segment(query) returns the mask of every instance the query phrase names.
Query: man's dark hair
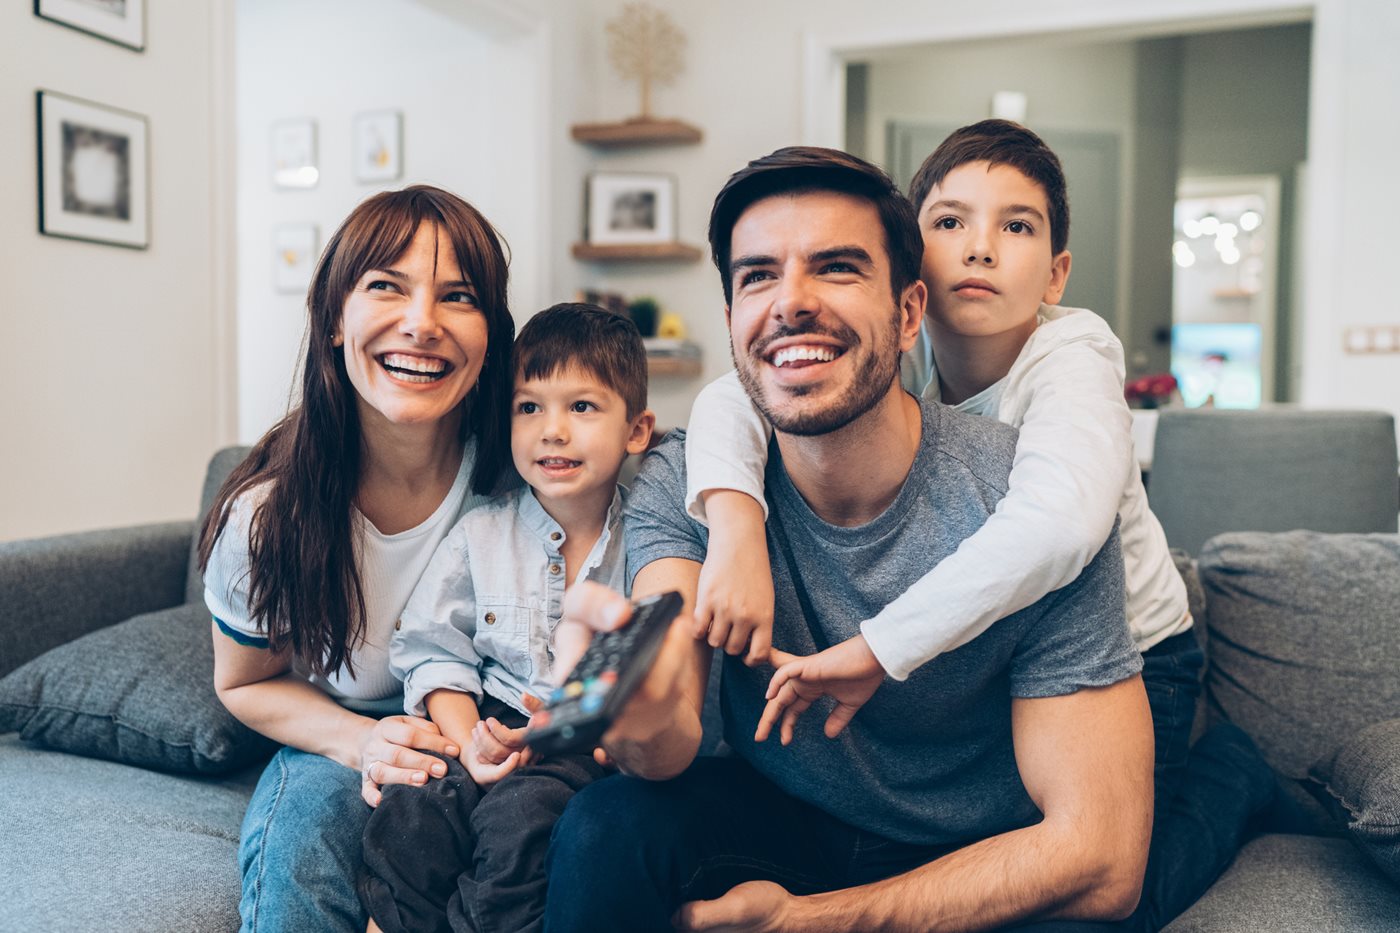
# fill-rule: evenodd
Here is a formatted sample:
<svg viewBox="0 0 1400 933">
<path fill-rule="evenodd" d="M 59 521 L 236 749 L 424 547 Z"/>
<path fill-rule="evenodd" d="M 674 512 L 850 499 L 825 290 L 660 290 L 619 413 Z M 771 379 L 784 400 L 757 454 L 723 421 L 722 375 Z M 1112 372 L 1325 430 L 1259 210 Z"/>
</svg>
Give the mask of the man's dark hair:
<svg viewBox="0 0 1400 933">
<path fill-rule="evenodd" d="M 885 232 L 885 246 L 890 262 L 891 287 L 896 299 L 919 276 L 923 247 L 915 210 L 882 169 L 842 151 L 815 147 L 786 147 L 753 161 L 731 176 L 716 197 L 709 221 L 709 239 L 713 259 L 721 275 L 726 304 L 731 303 L 730 248 L 733 227 L 745 210 L 757 201 L 774 195 L 826 191 L 843 193 L 867 200 L 876 208 Z"/>
<path fill-rule="evenodd" d="M 538 313 L 521 328 L 514 347 L 516 374 L 525 380 L 546 379 L 575 365 L 593 374 L 599 381 L 619 394 L 625 403 L 628 419 L 633 418 L 646 408 L 648 377 L 646 354 L 640 333 L 630 319 L 587 303 L 559 303 Z"/>
<path fill-rule="evenodd" d="M 967 163 L 985 161 L 992 166 L 1005 165 L 1016 169 L 1041 187 L 1046 195 L 1053 256 L 1067 249 L 1070 217 L 1066 182 L 1059 159 L 1037 134 L 1013 121 L 989 119 L 957 129 L 946 138 L 922 164 L 910 184 L 909 197 L 916 211 L 920 210 L 930 191 L 955 169 Z"/>
</svg>

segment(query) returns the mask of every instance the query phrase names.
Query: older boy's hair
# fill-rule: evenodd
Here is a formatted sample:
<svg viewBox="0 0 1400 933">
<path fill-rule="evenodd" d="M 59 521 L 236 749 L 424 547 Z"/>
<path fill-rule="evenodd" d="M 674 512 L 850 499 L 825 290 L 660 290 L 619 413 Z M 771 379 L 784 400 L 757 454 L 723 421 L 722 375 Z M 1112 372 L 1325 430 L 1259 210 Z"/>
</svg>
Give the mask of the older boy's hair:
<svg viewBox="0 0 1400 933">
<path fill-rule="evenodd" d="M 1066 182 L 1059 159 L 1038 135 L 1023 126 L 1007 120 L 989 119 L 960 128 L 947 137 L 922 164 L 910 184 L 909 197 L 916 210 L 920 210 L 930 191 L 955 169 L 967 163 L 985 161 L 993 166 L 1004 165 L 1014 168 L 1039 185 L 1045 193 L 1049 215 L 1052 255 L 1057 255 L 1065 250 L 1068 244 L 1070 218 Z"/>
<path fill-rule="evenodd" d="M 866 200 L 877 209 L 885 234 L 885 246 L 890 262 L 891 287 L 896 299 L 918 278 L 923 248 L 915 210 L 884 171 L 860 158 L 838 150 L 801 146 L 783 148 L 753 161 L 731 176 L 716 197 L 709 221 L 709 239 L 713 260 L 720 273 L 726 305 L 731 304 L 730 248 L 733 227 L 745 210 L 758 201 L 774 195 L 829 191 L 851 195 Z"/>
<path fill-rule="evenodd" d="M 648 379 L 646 352 L 638 329 L 630 319 L 587 303 L 560 303 L 537 313 L 521 329 L 514 345 L 517 378 L 529 380 L 550 378 L 558 372 L 576 366 L 590 372 L 602 383 L 618 393 L 624 401 L 629 420 L 646 408 Z"/>
</svg>

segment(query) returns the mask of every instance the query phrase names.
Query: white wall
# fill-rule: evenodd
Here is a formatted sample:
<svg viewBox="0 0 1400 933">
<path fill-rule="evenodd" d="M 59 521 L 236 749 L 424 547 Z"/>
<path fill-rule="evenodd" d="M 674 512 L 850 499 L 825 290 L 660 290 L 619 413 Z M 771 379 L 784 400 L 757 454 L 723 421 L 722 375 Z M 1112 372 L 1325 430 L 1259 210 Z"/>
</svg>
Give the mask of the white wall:
<svg viewBox="0 0 1400 933">
<path fill-rule="evenodd" d="M 497 226 L 512 249 L 511 304 L 518 322 L 540 307 L 543 297 L 545 162 L 538 38 L 508 20 L 481 20 L 473 4 L 422 3 L 411 0 L 237 0 L 237 45 L 239 364 L 239 437 L 252 442 L 286 412 L 305 323 L 305 295 L 276 293 L 272 281 L 271 233 L 277 224 L 309 222 L 318 225 L 320 247 L 355 205 L 377 191 L 423 182 L 441 186 L 471 201 Z M 379 184 L 356 183 L 352 174 L 350 151 L 353 117 L 360 112 L 384 109 L 402 111 L 404 171 L 400 180 Z M 270 171 L 270 131 L 274 121 L 309 117 L 316 121 L 320 181 L 314 189 L 274 189 Z"/>
<path fill-rule="evenodd" d="M 0 540 L 100 527 L 191 517 L 196 509 L 204 465 L 226 429 L 228 407 L 220 395 L 226 356 L 218 341 L 223 282 L 215 250 L 224 218 L 214 184 L 224 141 L 218 121 L 225 97 L 215 74 L 223 66 L 222 3 L 147 0 L 147 49 L 140 54 L 34 16 L 29 2 L 0 5 L 0 32 L 5 38 L 0 120 L 12 133 L 0 153 L 0 264 L 5 286 L 0 315 L 8 345 L 0 385 Z M 35 90 L 42 88 L 141 113 L 149 118 L 150 186 L 150 247 L 140 251 L 38 235 L 36 197 Z"/>
</svg>

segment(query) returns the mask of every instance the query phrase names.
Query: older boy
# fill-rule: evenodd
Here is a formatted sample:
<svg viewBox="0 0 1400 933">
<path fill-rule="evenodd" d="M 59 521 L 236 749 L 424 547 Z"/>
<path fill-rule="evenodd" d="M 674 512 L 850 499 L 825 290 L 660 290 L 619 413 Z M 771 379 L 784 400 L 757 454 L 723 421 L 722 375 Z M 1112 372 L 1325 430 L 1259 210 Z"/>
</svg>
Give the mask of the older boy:
<svg viewBox="0 0 1400 933">
<path fill-rule="evenodd" d="M 624 581 L 619 471 L 626 456 L 646 450 L 654 420 L 646 405 L 646 359 L 639 334 L 631 322 L 592 306 L 565 303 L 542 311 L 523 327 L 516 342 L 511 447 L 515 468 L 527 484 L 462 517 L 436 552 L 402 615 L 390 647 L 391 667 L 404 681 L 406 712 L 428 716 L 462 752 L 459 760 L 447 760 L 448 774 L 423 786 L 390 785 L 365 829 L 361 897 L 374 923 L 385 931 L 463 929 L 537 930 L 544 899 L 543 860 L 551 827 L 572 795 L 604 772 L 590 755 L 560 755 L 536 763 L 523 743 L 530 698 L 551 689 L 552 639 L 566 586 L 585 579 L 619 588 Z"/>
</svg>

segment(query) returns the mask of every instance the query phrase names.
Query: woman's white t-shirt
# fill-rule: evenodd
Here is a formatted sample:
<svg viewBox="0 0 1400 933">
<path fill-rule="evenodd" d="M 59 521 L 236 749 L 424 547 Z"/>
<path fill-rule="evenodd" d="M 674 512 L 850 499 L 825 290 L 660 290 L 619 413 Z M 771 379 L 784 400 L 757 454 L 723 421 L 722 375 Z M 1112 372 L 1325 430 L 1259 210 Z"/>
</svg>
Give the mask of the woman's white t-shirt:
<svg viewBox="0 0 1400 933">
<path fill-rule="evenodd" d="M 366 619 L 363 642 L 352 647 L 354 678 L 341 669 L 324 678 L 308 673 L 300 663 L 295 669 L 342 704 L 361 712 L 385 714 L 402 713 L 401 684 L 389 669 L 389 644 L 397 620 L 439 544 L 462 515 L 488 499 L 470 492 L 469 478 L 474 460 L 475 444 L 468 440 L 454 484 L 436 510 L 421 524 L 396 534 L 383 534 L 356 510 L 353 515 L 359 535 L 357 548 Z M 228 523 L 214 546 L 205 574 L 205 601 L 222 633 L 244 644 L 266 647 L 266 632 L 248 614 L 248 530 L 254 512 L 267 493 L 266 486 L 258 486 L 241 495 L 232 506 Z"/>
</svg>

